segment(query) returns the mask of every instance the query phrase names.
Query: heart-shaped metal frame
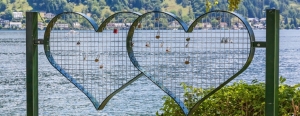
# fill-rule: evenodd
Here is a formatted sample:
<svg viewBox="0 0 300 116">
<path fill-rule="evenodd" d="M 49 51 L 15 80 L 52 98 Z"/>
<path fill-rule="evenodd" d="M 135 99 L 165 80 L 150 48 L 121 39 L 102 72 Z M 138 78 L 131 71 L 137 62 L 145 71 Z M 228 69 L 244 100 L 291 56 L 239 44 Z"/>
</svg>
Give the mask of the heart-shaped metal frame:
<svg viewBox="0 0 300 116">
<path fill-rule="evenodd" d="M 128 54 L 133 65 L 139 70 L 148 78 L 161 89 L 175 101 L 180 107 L 185 115 L 193 115 L 193 113 L 199 106 L 203 101 L 216 92 L 244 71 L 245 71 L 250 64 L 252 60 L 254 55 L 255 49 L 252 44 L 255 40 L 254 33 L 251 27 L 243 17 L 237 13 L 225 11 L 221 11 L 217 10 L 219 11 L 214 11 L 208 12 L 200 16 L 188 27 L 188 25 L 183 21 L 179 18 L 173 14 L 166 12 L 158 11 L 154 11 L 148 12 L 142 15 L 135 20 L 131 26 L 129 31 L 128 34 L 126 42 Z M 216 12 L 223 12 L 228 13 L 235 16 L 242 21 L 243 24 L 245 25 L 249 35 L 250 41 L 250 51 L 247 60 L 241 69 L 232 76 L 209 93 L 206 95 L 200 100 L 189 110 L 179 98 L 171 91 L 166 87 L 159 81 L 155 79 L 153 75 L 152 75 L 140 65 L 135 56 L 134 53 L 133 47 L 131 45 L 133 38 L 134 32 L 139 23 L 142 19 L 146 17 L 147 14 L 152 13 L 162 13 L 168 15 L 172 17 L 177 21 L 178 21 L 182 28 L 186 33 L 188 33 L 192 32 L 198 21 L 199 21 L 205 16 L 209 14 Z"/>
<path fill-rule="evenodd" d="M 46 56 L 52 66 L 55 68 L 63 75 L 81 91 L 88 97 L 93 104 L 96 109 L 101 110 L 113 96 L 130 84 L 140 77 L 145 75 L 155 84 L 175 100 L 176 103 L 180 106 L 183 111 L 185 115 L 191 115 L 202 102 L 210 96 L 228 83 L 244 71 L 250 64 L 254 55 L 255 50 L 251 43 L 255 41 L 254 34 L 250 26 L 243 17 L 238 14 L 232 12 L 222 11 L 214 11 L 206 13 L 198 18 L 194 21 L 189 28 L 181 19 L 174 15 L 170 13 L 158 11 L 152 11 L 142 15 L 138 13 L 132 12 L 120 12 L 113 15 L 109 17 L 98 27 L 94 20 L 86 15 L 81 13 L 67 12 L 62 13 L 54 17 L 49 23 L 46 29 L 44 36 L 44 48 Z M 249 34 L 250 40 L 250 52 L 247 60 L 244 66 L 235 74 L 226 81 L 212 91 L 201 99 L 201 100 L 196 103 L 190 111 L 186 108 L 183 102 L 178 98 L 167 88 L 163 86 L 163 84 L 153 78 L 153 76 L 141 67 L 136 59 L 135 59 L 132 47 L 132 40 L 135 28 L 139 26 L 139 22 L 145 16 L 149 13 L 163 13 L 168 15 L 172 17 L 179 22 L 182 27 L 184 31 L 188 33 L 193 31 L 193 27 L 197 26 L 197 21 L 201 20 L 203 17 L 212 12 L 224 12 L 232 14 L 238 18 L 243 22 L 247 29 Z M 107 23 L 111 21 L 114 17 L 116 15 L 120 13 L 131 13 L 140 16 L 134 21 L 129 30 L 126 42 L 126 46 L 129 57 L 131 61 L 136 68 L 142 72 L 133 78 L 121 87 L 112 93 L 100 104 L 90 93 L 69 74 L 55 62 L 55 60 L 52 56 L 49 43 L 51 29 L 52 29 L 55 23 L 60 16 L 67 13 L 73 13 L 77 15 L 80 15 L 86 19 L 93 27 L 96 32 L 102 32 Z"/>
<path fill-rule="evenodd" d="M 64 14 L 69 14 L 69 13 L 82 16 L 83 17 L 90 23 L 95 31 L 96 32 L 102 32 L 106 26 L 116 15 L 120 14 L 124 14 L 128 13 L 139 16 L 142 14 L 135 12 L 119 12 L 114 14 L 110 16 L 106 19 L 104 21 L 99 27 L 93 19 L 82 13 L 72 12 L 64 12 L 62 13 L 57 15 L 49 22 L 47 27 L 45 31 L 44 38 L 44 48 L 45 54 L 48 60 L 52 66 L 56 69 L 73 84 L 88 97 L 93 104 L 96 109 L 99 110 L 103 109 L 110 99 L 116 94 L 129 85 L 143 75 L 142 73 L 139 74 L 117 89 L 108 96 L 106 98 L 102 103 L 96 100 L 96 98 L 91 94 L 79 83 L 78 83 L 76 79 L 74 79 L 72 75 L 71 75 L 67 72 L 58 64 L 56 62 L 52 55 L 51 50 L 50 41 L 51 31 L 55 24 L 58 19 Z"/>
</svg>

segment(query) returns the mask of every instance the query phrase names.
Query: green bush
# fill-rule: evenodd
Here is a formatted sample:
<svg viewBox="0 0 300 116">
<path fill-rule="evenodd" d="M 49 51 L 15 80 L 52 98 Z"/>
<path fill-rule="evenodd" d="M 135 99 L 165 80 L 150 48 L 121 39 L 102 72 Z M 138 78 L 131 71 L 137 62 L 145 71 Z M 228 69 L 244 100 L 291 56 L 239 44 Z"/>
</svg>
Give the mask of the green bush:
<svg viewBox="0 0 300 116">
<path fill-rule="evenodd" d="M 259 82 L 255 80 L 250 84 L 243 81 L 236 82 L 230 85 L 225 86 L 207 99 L 201 104 L 194 114 L 205 116 L 261 116 L 265 114 L 265 83 Z M 280 77 L 279 96 L 279 115 L 282 116 L 291 116 L 291 115 L 295 116 L 300 115 L 299 106 L 300 108 L 300 83 L 292 86 L 284 84 L 285 78 Z M 182 87 L 185 89 L 184 96 L 184 102 L 186 106 L 190 109 L 193 105 L 205 95 L 212 90 L 208 89 L 195 88 L 182 83 Z M 175 103 L 173 99 L 168 96 L 165 96 L 161 99 L 165 100 L 163 107 L 160 110 L 161 114 L 156 111 L 156 115 L 165 116 L 182 116 L 183 114 L 179 106 Z"/>
</svg>

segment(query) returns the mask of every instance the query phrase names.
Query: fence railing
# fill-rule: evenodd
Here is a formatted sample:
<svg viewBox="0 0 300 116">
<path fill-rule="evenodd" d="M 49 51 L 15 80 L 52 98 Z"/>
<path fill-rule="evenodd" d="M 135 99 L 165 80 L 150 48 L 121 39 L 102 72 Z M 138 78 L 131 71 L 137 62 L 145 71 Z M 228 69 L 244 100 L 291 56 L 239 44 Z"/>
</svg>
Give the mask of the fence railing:
<svg viewBox="0 0 300 116">
<path fill-rule="evenodd" d="M 251 63 L 256 47 L 261 47 L 266 48 L 266 115 L 278 115 L 278 75 L 279 17 L 278 10 L 267 10 L 267 15 L 266 42 L 255 41 L 255 37 L 252 29 L 248 22 L 240 15 L 232 12 L 224 11 L 214 11 L 208 12 L 197 18 L 192 22 L 185 23 L 182 19 L 170 13 L 158 11 L 153 11 L 143 14 L 132 12 L 121 12 L 114 14 L 103 20 L 101 24 L 96 24 L 98 22 L 82 13 L 66 12 L 56 15 L 47 25 L 43 39 L 37 39 L 37 12 L 28 12 L 26 22 L 26 38 L 27 102 L 27 115 L 38 115 L 38 82 L 37 45 L 40 44 L 44 45 L 44 50 L 50 64 L 87 96 L 93 104 L 96 109 L 101 110 L 113 96 L 142 76 L 146 76 L 150 80 L 175 101 L 180 107 L 185 115 L 193 115 L 194 112 L 204 100 L 208 98 L 244 71 Z M 190 96 L 185 94 L 181 84 L 206 89 L 211 89 L 211 91 L 198 98 L 192 103 L 185 102 L 184 97 Z"/>
</svg>

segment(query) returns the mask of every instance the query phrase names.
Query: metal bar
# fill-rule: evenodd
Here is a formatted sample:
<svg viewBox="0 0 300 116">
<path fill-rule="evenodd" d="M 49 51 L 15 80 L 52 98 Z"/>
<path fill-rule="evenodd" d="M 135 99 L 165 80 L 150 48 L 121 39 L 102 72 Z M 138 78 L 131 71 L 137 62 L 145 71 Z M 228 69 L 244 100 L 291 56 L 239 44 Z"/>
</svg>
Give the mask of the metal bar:
<svg viewBox="0 0 300 116">
<path fill-rule="evenodd" d="M 38 36 L 38 30 L 37 26 L 38 22 L 38 13 L 36 12 L 26 12 L 26 89 L 27 109 L 27 116 L 38 116 L 38 47 L 34 43 Z"/>
<path fill-rule="evenodd" d="M 278 104 L 278 99 L 279 75 L 279 10 L 271 9 L 267 9 L 269 10 L 266 10 L 266 37 L 266 83 L 266 90 L 265 109 L 266 113 L 264 114 L 267 116 L 278 116 L 278 109 L 279 111 Z"/>
<path fill-rule="evenodd" d="M 265 48 L 266 46 L 266 42 L 258 41 L 256 41 L 252 43 L 253 48 L 254 47 L 258 47 Z"/>
</svg>

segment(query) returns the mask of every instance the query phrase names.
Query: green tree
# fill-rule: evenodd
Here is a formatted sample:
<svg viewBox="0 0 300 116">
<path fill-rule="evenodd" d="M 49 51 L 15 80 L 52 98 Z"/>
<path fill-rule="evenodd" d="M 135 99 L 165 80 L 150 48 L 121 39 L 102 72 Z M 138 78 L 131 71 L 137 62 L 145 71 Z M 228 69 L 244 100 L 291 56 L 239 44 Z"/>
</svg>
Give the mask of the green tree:
<svg viewBox="0 0 300 116">
<path fill-rule="evenodd" d="M 0 11 L 5 11 L 5 10 L 7 6 L 3 1 L 0 1 Z"/>
<path fill-rule="evenodd" d="M 270 8 L 274 8 L 278 9 L 279 7 L 278 1 L 274 0 L 272 0 L 270 3 Z"/>
<path fill-rule="evenodd" d="M 219 24 L 219 21 L 215 19 L 211 20 L 211 23 L 213 28 L 217 28 Z"/>
<path fill-rule="evenodd" d="M 291 24 L 290 28 L 292 29 L 296 29 L 295 28 L 294 24 Z"/>
<path fill-rule="evenodd" d="M 292 19 L 293 19 L 292 25 L 293 24 L 295 27 L 296 28 L 299 26 L 298 23 L 297 19 L 294 15 Z"/>
<path fill-rule="evenodd" d="M 5 10 L 4 16 L 3 14 L 1 17 L 2 18 L 6 20 L 12 20 L 13 17 L 12 12 L 11 10 Z"/>
<path fill-rule="evenodd" d="M 83 20 L 82 24 L 81 22 L 83 28 L 84 26 L 85 28 L 86 29 L 92 28 L 92 27 L 89 21 L 85 20 Z"/>
<path fill-rule="evenodd" d="M 174 10 L 172 10 L 169 12 L 175 15 L 177 15 L 177 12 Z"/>
<path fill-rule="evenodd" d="M 190 1 L 188 0 L 183 0 L 182 3 L 182 5 L 184 8 L 190 5 Z"/>
<path fill-rule="evenodd" d="M 177 5 L 178 4 L 181 4 L 183 0 L 176 0 Z"/>
<path fill-rule="evenodd" d="M 285 27 L 285 29 L 290 29 L 291 28 L 289 24 L 288 23 Z"/>
<path fill-rule="evenodd" d="M 284 23 L 285 25 L 289 24 L 288 17 L 284 17 Z"/>
<path fill-rule="evenodd" d="M 195 15 L 193 11 L 192 12 L 192 8 L 189 8 L 188 15 L 191 19 L 195 19 Z"/>
<path fill-rule="evenodd" d="M 92 6 L 91 11 L 91 13 L 97 15 L 97 17 L 101 17 L 101 12 L 99 8 L 100 7 Z"/>
<path fill-rule="evenodd" d="M 178 17 L 182 17 L 182 9 L 179 9 L 177 12 Z"/>
<path fill-rule="evenodd" d="M 191 18 L 187 16 L 183 16 L 182 19 L 184 22 L 188 23 L 191 19 Z"/>
<path fill-rule="evenodd" d="M 69 12 L 73 11 L 73 7 L 75 7 L 71 4 L 66 4 L 66 6 L 64 6 L 63 11 L 65 12 Z"/>
<path fill-rule="evenodd" d="M 110 13 L 106 11 L 104 14 L 105 19 L 106 18 L 110 16 L 111 14 Z"/>
</svg>

